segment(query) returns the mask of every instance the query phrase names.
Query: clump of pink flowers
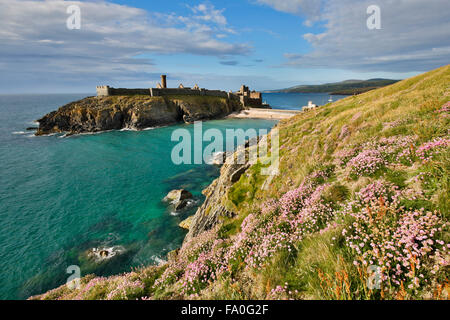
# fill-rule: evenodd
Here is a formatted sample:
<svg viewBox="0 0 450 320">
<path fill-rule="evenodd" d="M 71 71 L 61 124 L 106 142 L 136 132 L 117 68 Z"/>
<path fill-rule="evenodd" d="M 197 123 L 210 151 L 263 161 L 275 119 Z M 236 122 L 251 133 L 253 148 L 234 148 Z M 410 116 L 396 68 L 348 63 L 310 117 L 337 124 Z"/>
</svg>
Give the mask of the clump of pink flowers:
<svg viewBox="0 0 450 320">
<path fill-rule="evenodd" d="M 450 139 L 445 137 L 446 138 L 442 137 L 441 138 L 437 138 L 433 140 L 423 144 L 418 148 L 416 152 L 417 156 L 421 159 L 422 163 L 426 163 L 432 161 L 436 155 L 440 154 L 444 149 L 449 147 L 450 143 Z"/>
<path fill-rule="evenodd" d="M 197 294 L 202 288 L 206 287 L 208 281 L 216 278 L 216 272 L 223 267 L 223 257 L 224 253 L 223 240 L 218 239 L 218 226 L 201 234 L 185 243 L 179 252 L 176 259 L 169 261 L 164 272 L 155 282 L 153 286 L 154 289 L 160 289 L 180 281 L 182 289 L 182 293 L 188 295 Z"/>
<path fill-rule="evenodd" d="M 382 137 L 376 140 L 369 141 L 365 143 L 352 148 L 346 148 L 335 153 L 336 163 L 341 167 L 347 167 L 350 175 L 354 178 L 361 176 L 369 176 L 390 163 L 397 163 L 410 166 L 415 160 L 415 145 L 417 140 L 417 136 L 393 136 L 389 137 Z"/>
<path fill-rule="evenodd" d="M 295 244 L 306 236 L 327 227 L 328 222 L 333 218 L 333 207 L 322 197 L 329 185 L 321 184 L 333 171 L 329 169 L 316 171 L 309 175 L 299 187 L 284 194 L 276 203 L 271 202 L 261 210 L 263 214 L 259 216 L 251 214 L 244 220 L 241 227 L 242 231 L 233 240 L 233 244 L 229 249 L 226 256 L 226 266 L 239 261 L 243 261 L 247 267 L 261 269 L 270 257 L 282 250 L 289 252 L 295 251 Z"/>
<path fill-rule="evenodd" d="M 288 283 L 285 283 L 284 286 L 278 285 L 270 291 L 269 296 L 268 294 L 268 299 L 273 300 L 287 300 L 292 299 L 291 296 L 298 293 L 297 289 L 293 291 L 289 290 Z"/>
<path fill-rule="evenodd" d="M 399 199 L 403 194 L 391 184 L 382 181 L 378 181 L 369 185 L 356 194 L 356 198 L 344 212 L 355 220 L 350 226 L 342 231 L 346 243 L 353 251 L 357 257 L 353 264 L 364 269 L 370 266 L 376 266 L 380 273 L 380 279 L 383 287 L 395 290 L 402 286 L 411 292 L 428 283 L 429 273 L 448 265 L 448 248 L 444 241 L 440 240 L 441 234 L 446 225 L 438 212 L 430 212 L 423 209 L 417 210 L 408 210 L 400 206 Z"/>
<path fill-rule="evenodd" d="M 131 273 L 122 276 L 116 277 L 115 281 L 115 285 L 113 289 L 109 292 L 106 298 L 108 300 L 124 300 L 135 299 L 139 297 L 143 294 L 145 286 L 140 280 L 131 278 Z"/>
<path fill-rule="evenodd" d="M 380 199 L 383 199 L 385 205 L 389 206 L 390 204 L 397 205 L 399 204 L 399 198 L 401 194 L 398 187 L 391 183 L 382 180 L 378 180 L 361 189 L 356 195 L 356 203 L 360 206 L 371 206 L 378 205 Z"/>
<path fill-rule="evenodd" d="M 351 148 L 347 149 L 343 149 L 336 152 L 334 156 L 335 156 L 336 164 L 341 167 L 345 167 L 349 160 L 356 156 L 360 150 L 357 148 Z"/>
<path fill-rule="evenodd" d="M 218 271 L 223 267 L 223 257 L 226 249 L 222 245 L 224 240 L 218 239 L 212 243 L 210 250 L 202 251 L 198 256 L 196 260 L 189 263 L 186 267 L 184 275 L 182 278 L 182 293 L 187 294 L 193 294 L 197 293 L 209 283 L 207 282 L 216 280 Z"/>
<path fill-rule="evenodd" d="M 379 170 L 387 165 L 387 163 L 384 159 L 380 151 L 373 149 L 368 149 L 370 150 L 365 150 L 360 153 L 355 157 L 350 160 L 347 164 L 347 168 L 349 169 L 349 173 L 351 177 L 369 176 L 375 173 Z"/>
</svg>

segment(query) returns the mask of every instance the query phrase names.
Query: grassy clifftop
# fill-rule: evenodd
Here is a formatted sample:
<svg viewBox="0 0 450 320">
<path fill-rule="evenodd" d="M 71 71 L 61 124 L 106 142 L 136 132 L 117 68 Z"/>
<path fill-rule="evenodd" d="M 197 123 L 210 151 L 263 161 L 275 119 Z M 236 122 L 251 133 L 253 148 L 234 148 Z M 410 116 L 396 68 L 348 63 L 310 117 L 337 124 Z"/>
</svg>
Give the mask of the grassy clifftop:
<svg viewBox="0 0 450 320">
<path fill-rule="evenodd" d="M 143 268 L 131 273 L 108 278 L 89 276 L 82 279 L 81 289 L 73 289 L 63 286 L 38 297 L 44 299 L 133 299 L 140 298 L 163 299 L 392 299 L 440 298 L 448 297 L 449 259 L 449 238 L 448 213 L 449 209 L 450 97 L 450 65 L 387 87 L 345 99 L 298 115 L 277 125 L 280 132 L 280 174 L 269 183 L 260 174 L 260 165 L 253 165 L 228 192 L 226 202 L 232 211 L 239 214 L 234 218 L 225 218 L 214 228 L 186 242 L 177 254 L 172 254 L 166 264 Z M 265 182 L 268 188 L 261 188 Z"/>
</svg>

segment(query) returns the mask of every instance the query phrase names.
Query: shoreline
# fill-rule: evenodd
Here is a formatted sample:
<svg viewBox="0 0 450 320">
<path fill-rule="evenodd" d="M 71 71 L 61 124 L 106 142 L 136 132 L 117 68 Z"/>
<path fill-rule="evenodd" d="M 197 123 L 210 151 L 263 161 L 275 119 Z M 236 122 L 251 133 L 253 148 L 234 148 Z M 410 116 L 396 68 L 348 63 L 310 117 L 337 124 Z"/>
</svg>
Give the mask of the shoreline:
<svg viewBox="0 0 450 320">
<path fill-rule="evenodd" d="M 269 109 L 252 108 L 244 110 L 239 112 L 235 112 L 230 114 L 225 118 L 230 119 L 234 118 L 239 119 L 258 119 L 277 120 L 281 120 L 290 118 L 302 112 L 301 110 L 274 109 Z"/>
</svg>

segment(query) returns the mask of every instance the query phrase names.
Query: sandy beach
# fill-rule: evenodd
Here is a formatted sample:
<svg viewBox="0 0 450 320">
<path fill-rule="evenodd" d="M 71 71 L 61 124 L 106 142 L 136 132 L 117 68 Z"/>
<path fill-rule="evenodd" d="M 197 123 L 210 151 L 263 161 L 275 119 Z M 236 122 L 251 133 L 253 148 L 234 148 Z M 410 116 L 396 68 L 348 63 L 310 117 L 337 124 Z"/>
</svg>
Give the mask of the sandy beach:
<svg viewBox="0 0 450 320">
<path fill-rule="evenodd" d="M 301 112 L 300 110 L 293 110 L 271 109 L 250 108 L 239 112 L 230 114 L 227 118 L 242 118 L 265 119 L 269 119 L 280 120 L 289 118 Z"/>
</svg>

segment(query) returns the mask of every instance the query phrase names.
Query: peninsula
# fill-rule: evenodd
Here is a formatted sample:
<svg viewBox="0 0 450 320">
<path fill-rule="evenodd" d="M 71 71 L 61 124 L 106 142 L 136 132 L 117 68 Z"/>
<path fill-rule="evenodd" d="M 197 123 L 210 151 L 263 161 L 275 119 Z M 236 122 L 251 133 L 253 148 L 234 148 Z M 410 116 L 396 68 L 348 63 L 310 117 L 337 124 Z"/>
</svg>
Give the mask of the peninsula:
<svg viewBox="0 0 450 320">
<path fill-rule="evenodd" d="M 67 104 L 37 120 L 40 124 L 35 135 L 43 135 L 55 133 L 65 133 L 72 134 L 124 129 L 141 129 L 172 124 L 181 122 L 190 123 L 196 121 L 222 118 L 230 114 L 250 108 L 269 108 L 262 103 L 262 96 L 260 92 L 252 91 L 243 84 L 238 92 L 215 90 L 207 90 L 196 85 L 192 88 L 185 87 L 181 84 L 176 88 L 167 88 L 167 75 L 161 75 L 161 82 L 157 84 L 156 88 L 142 89 L 135 89 L 115 88 L 108 86 L 96 86 L 97 96 L 87 98 Z"/>
</svg>

